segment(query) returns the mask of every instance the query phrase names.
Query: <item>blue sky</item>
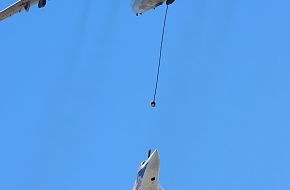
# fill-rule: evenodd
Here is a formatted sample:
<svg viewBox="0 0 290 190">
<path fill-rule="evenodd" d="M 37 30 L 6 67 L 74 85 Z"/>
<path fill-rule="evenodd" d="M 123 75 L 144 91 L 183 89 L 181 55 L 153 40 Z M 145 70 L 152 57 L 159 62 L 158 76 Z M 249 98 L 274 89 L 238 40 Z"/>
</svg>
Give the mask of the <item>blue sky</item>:
<svg viewBox="0 0 290 190">
<path fill-rule="evenodd" d="M 257 190 L 290 189 L 290 63 L 290 4 L 288 0 L 273 1 L 229 0 L 177 1 L 170 7 L 165 37 L 163 58 L 156 110 L 149 107 L 153 92 L 165 5 L 138 18 L 132 12 L 129 1 L 61 1 L 51 0 L 43 10 L 32 8 L 28 15 L 24 12 L 1 23 L 0 102 L 0 189 L 11 190 L 67 190 L 132 189 L 138 164 L 145 159 L 149 148 L 158 148 L 161 156 L 161 182 L 165 189 L 234 190 Z M 2 9 L 10 4 L 13 0 L 0 1 Z"/>
</svg>

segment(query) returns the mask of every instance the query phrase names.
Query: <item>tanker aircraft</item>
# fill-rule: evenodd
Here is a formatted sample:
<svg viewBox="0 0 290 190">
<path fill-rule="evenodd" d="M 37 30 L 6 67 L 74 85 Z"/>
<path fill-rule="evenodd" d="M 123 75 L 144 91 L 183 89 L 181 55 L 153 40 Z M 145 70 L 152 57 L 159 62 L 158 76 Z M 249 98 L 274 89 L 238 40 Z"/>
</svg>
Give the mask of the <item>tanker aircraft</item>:
<svg viewBox="0 0 290 190">
<path fill-rule="evenodd" d="M 0 21 L 1 21 L 17 13 L 19 13 L 23 10 L 25 10 L 27 12 L 29 11 L 30 7 L 36 4 L 38 4 L 38 8 L 41 8 L 45 7 L 46 3 L 46 0 L 20 0 L 18 1 L 12 5 L 8 7 L 2 11 L 0 13 Z"/>
<path fill-rule="evenodd" d="M 168 5 L 172 4 L 175 0 L 132 0 L 131 3 L 132 8 L 136 14 L 138 17 L 138 15 L 142 15 L 142 13 L 148 11 L 157 7 L 161 5 L 166 1 L 167 6 Z"/>
</svg>

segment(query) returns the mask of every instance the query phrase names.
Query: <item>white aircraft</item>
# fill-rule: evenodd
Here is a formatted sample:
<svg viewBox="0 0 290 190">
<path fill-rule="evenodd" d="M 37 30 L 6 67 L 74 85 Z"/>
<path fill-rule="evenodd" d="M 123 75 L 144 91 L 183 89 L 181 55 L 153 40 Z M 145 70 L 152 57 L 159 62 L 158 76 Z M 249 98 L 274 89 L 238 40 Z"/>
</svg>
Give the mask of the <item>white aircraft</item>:
<svg viewBox="0 0 290 190">
<path fill-rule="evenodd" d="M 38 3 L 38 7 L 41 8 L 45 7 L 46 3 L 46 0 L 20 0 L 18 1 L 12 5 L 0 12 L 0 21 L 1 21 L 17 13 L 19 13 L 23 10 L 27 11 L 28 12 L 31 6 L 32 6 L 37 3 Z"/>
<path fill-rule="evenodd" d="M 135 182 L 133 189 L 134 190 L 163 190 L 159 183 L 159 177 L 160 163 L 159 154 L 157 150 L 155 150 L 151 155 L 151 150 L 149 150 L 148 155 L 148 159 L 140 164 L 139 168 Z"/>
<path fill-rule="evenodd" d="M 167 6 L 168 5 L 172 4 L 175 0 L 132 0 L 131 3 L 133 9 L 137 16 L 142 13 L 155 8 L 161 5 L 166 1 Z"/>
</svg>

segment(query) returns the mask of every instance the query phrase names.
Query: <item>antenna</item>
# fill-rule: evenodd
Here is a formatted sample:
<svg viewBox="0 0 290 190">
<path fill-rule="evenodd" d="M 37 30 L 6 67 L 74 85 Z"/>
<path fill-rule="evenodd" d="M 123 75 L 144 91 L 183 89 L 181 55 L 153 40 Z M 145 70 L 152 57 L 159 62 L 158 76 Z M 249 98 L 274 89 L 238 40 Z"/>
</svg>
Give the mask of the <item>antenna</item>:
<svg viewBox="0 0 290 190">
<path fill-rule="evenodd" d="M 150 157 L 151 153 L 151 149 L 149 149 L 148 154 L 148 159 Z"/>
</svg>

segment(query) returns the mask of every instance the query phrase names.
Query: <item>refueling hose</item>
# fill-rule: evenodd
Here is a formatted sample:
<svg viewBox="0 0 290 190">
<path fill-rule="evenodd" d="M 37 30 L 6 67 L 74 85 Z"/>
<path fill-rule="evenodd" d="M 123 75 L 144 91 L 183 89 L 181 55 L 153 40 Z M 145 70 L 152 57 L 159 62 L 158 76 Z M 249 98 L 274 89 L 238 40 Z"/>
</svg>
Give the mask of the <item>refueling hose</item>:
<svg viewBox="0 0 290 190">
<path fill-rule="evenodd" d="M 157 72 L 155 86 L 153 100 L 151 103 L 151 107 L 155 107 L 156 105 L 156 97 L 158 86 L 160 71 L 161 62 L 163 46 L 164 36 L 166 24 L 167 17 L 169 4 L 173 3 L 174 1 L 175 0 L 171 1 L 173 0 L 169 1 L 169 0 L 166 3 L 166 11 L 163 24 L 162 36 L 161 39 L 159 55 L 158 67 Z"/>
</svg>

